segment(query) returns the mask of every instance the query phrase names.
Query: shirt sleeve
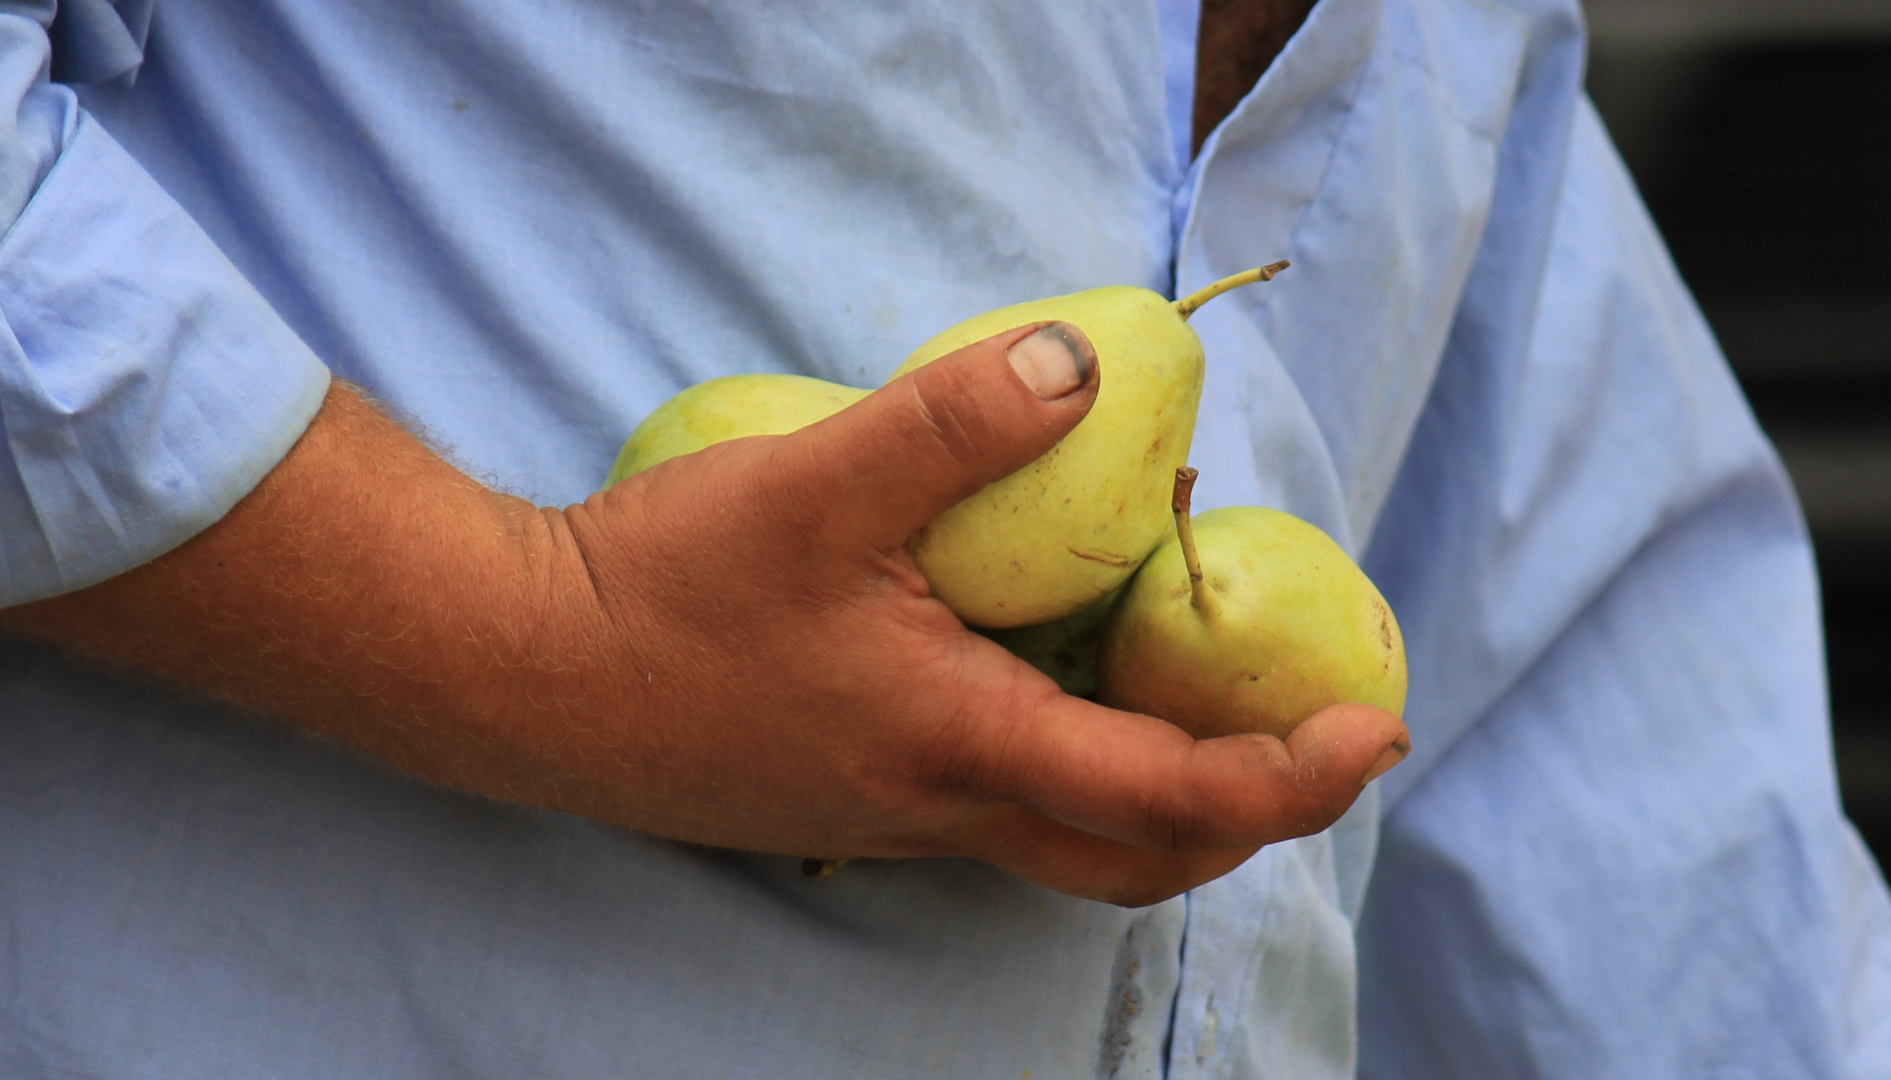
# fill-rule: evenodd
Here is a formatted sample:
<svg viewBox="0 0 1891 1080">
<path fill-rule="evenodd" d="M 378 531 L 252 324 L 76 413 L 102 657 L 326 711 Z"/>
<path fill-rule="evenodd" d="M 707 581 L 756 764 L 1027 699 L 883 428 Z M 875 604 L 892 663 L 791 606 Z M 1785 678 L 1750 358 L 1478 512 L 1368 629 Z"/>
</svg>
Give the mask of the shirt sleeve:
<svg viewBox="0 0 1891 1080">
<path fill-rule="evenodd" d="M 1891 1073 L 1891 905 L 1878 870 L 1841 812 L 1833 774 L 1812 553 L 1793 495 L 1591 108 L 1578 104 L 1526 351 L 1487 350 L 1472 333 L 1453 339 L 1371 554 L 1412 641 L 1416 775 L 1389 777 L 1390 810 L 1359 931 L 1363 1077 L 1883 1076 Z M 1569 611 L 1551 635 L 1524 632 L 1545 610 Z"/>
<path fill-rule="evenodd" d="M 328 371 L 188 216 L 49 74 L 56 68 L 47 28 L 80 53 L 76 66 L 101 77 L 124 76 L 126 54 L 137 42 L 100 2 L 72 6 L 92 21 L 55 26 L 49 3 L 0 7 L 0 289 L 0 607 L 91 585 L 162 554 L 218 520 L 286 454 L 318 410 L 328 387 Z M 133 4 L 142 20 L 150 5 Z"/>
</svg>

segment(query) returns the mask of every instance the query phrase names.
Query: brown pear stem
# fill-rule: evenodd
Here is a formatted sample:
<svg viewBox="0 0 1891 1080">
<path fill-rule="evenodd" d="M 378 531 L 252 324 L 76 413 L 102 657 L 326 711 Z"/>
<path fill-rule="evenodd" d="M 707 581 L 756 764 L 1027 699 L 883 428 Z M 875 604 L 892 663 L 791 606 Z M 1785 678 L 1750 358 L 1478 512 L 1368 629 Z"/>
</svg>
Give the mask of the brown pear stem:
<svg viewBox="0 0 1891 1080">
<path fill-rule="evenodd" d="M 1199 473 L 1196 469 L 1185 466 L 1177 469 L 1172 498 L 1172 508 L 1179 540 L 1191 585 L 1191 603 L 1204 619 L 1215 617 L 1219 610 L 1219 600 L 1205 579 L 1194 538 L 1190 513 L 1192 490 Z"/>
<path fill-rule="evenodd" d="M 1185 320 L 1204 304 L 1227 291 L 1248 284 L 1271 280 L 1276 274 L 1290 265 L 1289 260 L 1282 260 L 1268 265 L 1247 270 L 1219 280 L 1175 302 L 1174 306 L 1178 315 Z"/>
</svg>

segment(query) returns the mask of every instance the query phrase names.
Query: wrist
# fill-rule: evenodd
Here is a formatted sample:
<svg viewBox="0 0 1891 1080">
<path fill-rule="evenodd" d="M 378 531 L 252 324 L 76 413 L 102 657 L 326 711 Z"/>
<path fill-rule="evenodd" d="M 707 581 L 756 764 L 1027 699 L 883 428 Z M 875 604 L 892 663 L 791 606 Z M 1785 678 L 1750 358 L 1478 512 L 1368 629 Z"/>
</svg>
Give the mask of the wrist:
<svg viewBox="0 0 1891 1080">
<path fill-rule="evenodd" d="M 582 556 L 560 511 L 495 494 L 488 517 L 471 529 L 461 571 L 467 576 L 428 628 L 433 643 L 416 651 L 408 704 L 415 721 L 440 735 L 383 753 L 403 769 L 442 783 L 509 800 L 607 817 L 582 793 L 592 787 L 583 777 L 596 751 L 605 748 L 598 719 L 601 685 L 621 661 L 608 653 L 609 632 Z"/>
</svg>

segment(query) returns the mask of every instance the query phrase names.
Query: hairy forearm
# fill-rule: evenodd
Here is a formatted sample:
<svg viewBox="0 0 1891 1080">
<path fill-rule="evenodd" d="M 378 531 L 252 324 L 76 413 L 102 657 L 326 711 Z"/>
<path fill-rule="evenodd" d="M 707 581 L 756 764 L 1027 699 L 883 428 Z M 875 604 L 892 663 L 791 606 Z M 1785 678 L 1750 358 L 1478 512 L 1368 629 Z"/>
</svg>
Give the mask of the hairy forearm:
<svg viewBox="0 0 1891 1080">
<path fill-rule="evenodd" d="M 338 382 L 311 427 L 286 458 L 220 522 L 171 553 L 96 586 L 0 612 L 0 623 L 99 662 L 149 674 L 315 728 L 428 778 L 494 795 L 556 803 L 554 770 L 534 769 L 519 745 L 558 693 L 528 676 L 557 671 L 568 643 L 558 617 L 584 590 L 559 516 L 481 488 Z"/>
</svg>

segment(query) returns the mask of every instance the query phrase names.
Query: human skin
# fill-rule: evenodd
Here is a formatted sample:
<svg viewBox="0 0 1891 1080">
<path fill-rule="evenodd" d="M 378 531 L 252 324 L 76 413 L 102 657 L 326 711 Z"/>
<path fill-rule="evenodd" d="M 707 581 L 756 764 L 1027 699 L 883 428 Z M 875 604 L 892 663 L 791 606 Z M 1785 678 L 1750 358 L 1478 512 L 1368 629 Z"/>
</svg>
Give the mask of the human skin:
<svg viewBox="0 0 1891 1080">
<path fill-rule="evenodd" d="M 1030 666 L 965 628 L 935 599 L 903 547 L 908 536 L 944 508 L 1039 456 L 1084 416 L 1098 383 L 1080 334 L 1074 351 L 1024 327 L 963 349 L 794 434 L 737 440 L 662 464 L 569 508 L 545 508 L 480 487 L 339 382 L 296 447 L 221 521 L 171 553 L 90 588 L 0 611 L 0 624 L 106 665 L 154 676 L 309 727 L 438 784 L 698 843 L 818 858 L 970 855 L 1069 894 L 1140 906 L 1230 871 L 1261 845 L 1323 829 L 1349 806 L 1367 780 L 1404 757 L 1407 733 L 1395 716 L 1362 706 L 1339 706 L 1312 717 L 1285 741 L 1252 734 L 1197 742 L 1167 723 L 1071 698 Z"/>
<path fill-rule="evenodd" d="M 1200 13 L 1191 147 L 1198 153 L 1215 127 L 1239 104 L 1310 14 L 1315 0 L 1203 0 Z"/>
</svg>

